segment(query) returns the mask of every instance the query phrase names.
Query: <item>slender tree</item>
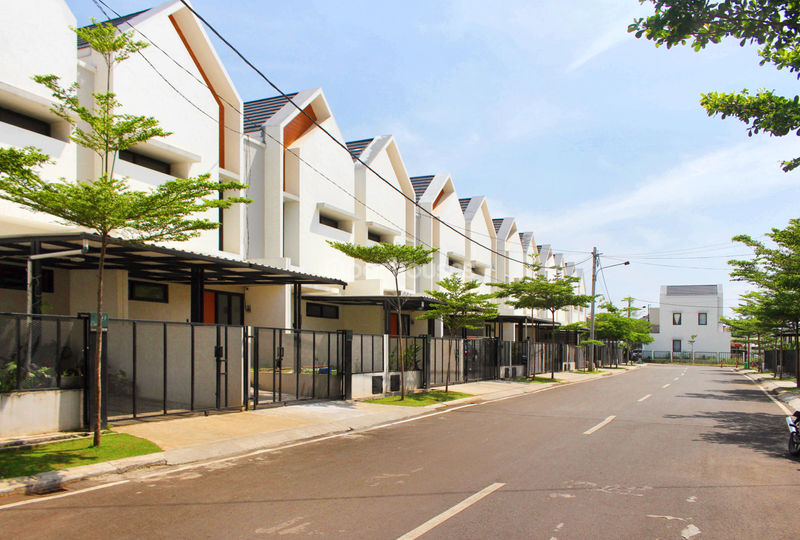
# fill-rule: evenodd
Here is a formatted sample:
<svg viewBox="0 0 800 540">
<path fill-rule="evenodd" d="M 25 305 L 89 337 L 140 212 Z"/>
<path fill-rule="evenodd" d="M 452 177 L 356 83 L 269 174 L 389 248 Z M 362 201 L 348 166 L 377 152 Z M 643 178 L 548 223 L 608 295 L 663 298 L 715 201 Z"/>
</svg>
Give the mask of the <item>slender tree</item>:
<svg viewBox="0 0 800 540">
<path fill-rule="evenodd" d="M 745 235 L 735 236 L 733 240 L 744 244 L 753 250 L 754 256 L 751 260 L 733 260 L 728 262 L 733 268 L 731 275 L 733 279 L 748 282 L 756 286 L 761 295 L 759 309 L 765 319 L 780 322 L 779 326 L 792 329 L 795 339 L 795 362 L 796 384 L 800 388 L 800 219 L 793 219 L 785 229 L 773 228 L 766 236 L 772 241 L 773 247 Z"/>
<path fill-rule="evenodd" d="M 726 38 L 738 40 L 740 45 L 759 44 L 760 65 L 771 64 L 779 70 L 785 69 L 800 78 L 800 5 L 794 0 L 724 0 L 716 2 L 705 0 L 640 0 L 641 4 L 652 3 L 655 10 L 653 15 L 635 20 L 627 29 L 638 38 L 644 37 L 659 46 L 691 45 L 695 52 Z M 710 116 L 734 117 L 747 124 L 749 135 L 765 132 L 775 136 L 783 136 L 793 133 L 800 135 L 800 96 L 786 97 L 765 89 L 752 94 L 746 89 L 736 93 L 710 92 L 702 95 L 701 104 Z M 800 156 L 781 163 L 786 173 L 800 166 Z"/>
<path fill-rule="evenodd" d="M 473 329 L 480 328 L 481 323 L 497 317 L 498 313 L 496 303 L 492 302 L 493 294 L 481 294 L 476 291 L 481 284 L 477 281 L 465 281 L 457 274 L 452 274 L 437 282 L 442 290 L 425 290 L 428 294 L 440 302 L 431 306 L 429 310 L 418 317 L 420 319 L 441 319 L 449 335 L 457 337 L 459 332 L 465 329 Z M 453 340 L 449 340 L 445 391 L 449 389 Z"/>
<path fill-rule="evenodd" d="M 521 280 L 507 283 L 493 283 L 489 284 L 498 289 L 494 296 L 505 299 L 506 304 L 518 309 L 544 309 L 550 311 L 552 323 L 551 342 L 555 351 L 555 312 L 570 307 L 587 307 L 591 300 L 591 296 L 576 293 L 576 285 L 581 279 L 575 276 L 565 276 L 557 271 L 551 280 L 545 275 L 537 273 L 534 277 L 526 277 Z M 551 362 L 551 378 L 554 378 L 554 365 L 555 357 Z"/>
<path fill-rule="evenodd" d="M 93 94 L 94 106 L 83 105 L 78 96 L 78 84 L 63 89 L 56 75 L 42 75 L 33 78 L 51 90 L 56 102 L 52 111 L 73 126 L 71 140 L 95 152 L 101 160 L 101 176 L 93 180 L 51 181 L 41 179 L 37 171 L 40 166 L 49 161 L 49 157 L 34 147 L 0 149 L 0 197 L 32 210 L 54 216 L 64 223 L 89 229 L 99 236 L 100 248 L 97 271 L 96 306 L 97 325 L 101 324 L 103 308 L 104 265 L 108 243 L 114 237 L 130 242 L 181 241 L 197 235 L 202 231 L 215 229 L 220 225 L 200 215 L 213 208 L 228 208 L 234 203 L 250 202 L 242 197 L 219 198 L 222 192 L 247 188 L 240 183 L 211 181 L 208 175 L 193 178 L 168 180 L 150 191 L 131 190 L 127 180 L 114 177 L 114 164 L 119 152 L 150 139 L 169 135 L 153 117 L 119 113 L 120 105 L 107 82 L 106 92 Z M 132 32 L 120 33 L 112 24 L 100 23 L 86 28 L 76 29 L 76 33 L 104 58 L 106 81 L 110 80 L 113 67 L 147 44 L 132 40 Z M 97 327 L 93 364 L 94 379 L 91 384 L 94 390 L 93 417 L 95 447 L 101 443 L 101 381 L 102 331 Z"/>
<path fill-rule="evenodd" d="M 375 264 L 383 267 L 391 273 L 394 279 L 396 293 L 394 301 L 397 317 L 399 344 L 398 358 L 401 371 L 401 401 L 405 396 L 405 366 L 406 362 L 404 344 L 402 322 L 402 308 L 403 304 L 402 293 L 399 283 L 399 275 L 407 271 L 429 263 L 432 259 L 432 254 L 436 252 L 437 248 L 428 249 L 423 246 L 416 246 L 381 243 L 369 246 L 365 246 L 342 242 L 329 242 L 330 245 L 337 250 L 351 257 L 371 264 Z"/>
</svg>

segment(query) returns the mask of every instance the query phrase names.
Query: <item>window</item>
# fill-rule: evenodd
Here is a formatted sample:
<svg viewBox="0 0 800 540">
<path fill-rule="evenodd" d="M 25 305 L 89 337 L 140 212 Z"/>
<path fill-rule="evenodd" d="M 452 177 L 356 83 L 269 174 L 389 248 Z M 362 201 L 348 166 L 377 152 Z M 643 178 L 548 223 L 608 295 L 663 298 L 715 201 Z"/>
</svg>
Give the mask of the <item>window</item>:
<svg viewBox="0 0 800 540">
<path fill-rule="evenodd" d="M 681 325 L 682 318 L 682 314 L 679 312 L 673 312 L 672 317 L 672 322 L 674 326 L 678 326 Z"/>
<path fill-rule="evenodd" d="M 320 214 L 319 219 L 320 224 L 330 227 L 340 229 L 340 225 L 339 221 L 330 217 Z"/>
<path fill-rule="evenodd" d="M 0 289 L 26 290 L 27 280 L 27 268 L 24 266 L 19 266 L 4 264 L 0 264 Z M 54 292 L 54 274 L 52 269 L 43 269 L 41 272 L 41 292 L 50 293 Z"/>
<path fill-rule="evenodd" d="M 51 126 L 48 122 L 37 119 L 21 113 L 0 107 L 0 121 L 9 124 L 37 133 L 47 136 L 51 136 Z"/>
<path fill-rule="evenodd" d="M 672 352 L 675 353 L 680 353 L 681 351 L 681 340 L 677 339 L 676 339 L 672 341 Z"/>
<path fill-rule="evenodd" d="M 707 325 L 707 313 L 703 312 L 699 312 L 701 313 L 698 313 L 698 325 Z"/>
<path fill-rule="evenodd" d="M 129 300 L 163 303 L 168 303 L 168 285 L 164 284 L 129 280 Z"/>
<path fill-rule="evenodd" d="M 128 150 L 119 150 L 119 158 L 126 161 L 136 164 L 140 166 L 166 174 L 171 174 L 171 166 L 169 163 Z"/>
<path fill-rule="evenodd" d="M 485 275 L 483 267 L 479 266 L 472 266 L 471 269 L 472 273 L 476 275 L 483 276 Z"/>
<path fill-rule="evenodd" d="M 311 317 L 334 319 L 339 319 L 339 310 L 338 306 L 313 303 L 306 303 L 306 316 Z"/>
<path fill-rule="evenodd" d="M 242 325 L 244 316 L 244 295 L 239 293 L 219 292 L 215 291 L 215 321 L 217 324 Z"/>
<path fill-rule="evenodd" d="M 367 235 L 368 239 L 368 240 L 379 243 L 382 242 L 382 238 L 380 234 L 369 229 Z"/>
<path fill-rule="evenodd" d="M 463 269 L 463 265 L 462 262 L 452 257 L 448 257 L 448 263 L 447 261 L 448 266 L 453 267 L 451 268 Z"/>
</svg>

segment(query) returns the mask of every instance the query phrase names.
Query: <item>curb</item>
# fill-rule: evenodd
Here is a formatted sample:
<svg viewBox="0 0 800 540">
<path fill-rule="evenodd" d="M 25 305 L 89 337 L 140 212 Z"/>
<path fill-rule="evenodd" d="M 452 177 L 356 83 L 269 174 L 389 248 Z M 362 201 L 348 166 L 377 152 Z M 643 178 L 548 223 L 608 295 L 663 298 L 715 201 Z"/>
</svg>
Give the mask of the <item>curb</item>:
<svg viewBox="0 0 800 540">
<path fill-rule="evenodd" d="M 0 480 L 0 496 L 21 493 L 38 495 L 58 490 L 68 483 L 109 474 L 120 474 L 146 468 L 171 465 L 183 465 L 221 458 L 231 458 L 258 450 L 270 450 L 286 444 L 301 443 L 388 425 L 400 420 L 421 417 L 459 407 L 484 403 L 545 391 L 599 379 L 604 377 L 621 375 L 637 369 L 633 368 L 606 373 L 578 381 L 538 384 L 533 388 L 516 388 L 512 390 L 502 390 L 481 396 L 472 396 L 452 401 L 404 411 L 397 418 L 368 425 L 354 426 L 344 422 L 330 422 L 320 430 L 307 430 L 314 432 L 304 437 L 292 437 L 278 431 L 270 436 L 274 441 L 259 444 L 256 435 L 209 444 L 203 457 L 192 456 L 198 447 L 188 447 L 83 466 L 40 473 L 33 475 Z"/>
<path fill-rule="evenodd" d="M 800 395 L 792 392 L 786 392 L 784 387 L 773 384 L 770 384 L 772 379 L 759 376 L 757 374 L 743 373 L 743 375 L 755 383 L 779 401 L 788 405 L 796 411 L 800 410 Z"/>
</svg>

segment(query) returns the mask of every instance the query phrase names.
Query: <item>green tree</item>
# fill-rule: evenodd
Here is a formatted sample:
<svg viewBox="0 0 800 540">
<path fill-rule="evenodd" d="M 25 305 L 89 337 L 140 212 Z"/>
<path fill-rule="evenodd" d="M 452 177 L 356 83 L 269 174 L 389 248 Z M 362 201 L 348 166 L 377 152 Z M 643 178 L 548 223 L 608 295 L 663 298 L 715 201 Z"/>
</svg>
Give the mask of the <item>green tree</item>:
<svg viewBox="0 0 800 540">
<path fill-rule="evenodd" d="M 53 112 L 72 125 L 71 140 L 97 153 L 102 163 L 100 178 L 92 180 L 64 181 L 49 181 L 40 178 L 36 170 L 50 158 L 34 147 L 0 149 L 0 197 L 35 211 L 52 215 L 64 223 L 89 229 L 100 237 L 100 249 L 97 273 L 96 305 L 97 321 L 101 320 L 103 308 L 103 286 L 105 258 L 108 244 L 113 235 L 130 242 L 181 241 L 197 235 L 202 231 L 216 229 L 219 224 L 199 215 L 213 208 L 228 208 L 234 203 L 250 202 L 240 197 L 218 198 L 219 194 L 229 190 L 240 190 L 247 187 L 239 183 L 211 181 L 207 175 L 194 178 L 168 180 L 148 192 L 132 190 L 125 179 L 114 178 L 113 171 L 118 152 L 153 138 L 168 135 L 153 117 L 119 113 L 120 104 L 107 84 L 106 92 L 93 94 L 94 106 L 88 108 L 79 101 L 77 83 L 67 88 L 61 88 L 59 78 L 51 74 L 33 78 L 51 90 L 56 102 Z M 110 80 L 113 67 L 147 45 L 132 39 L 132 32 L 119 34 L 112 24 L 101 23 L 90 27 L 77 29 L 76 33 L 105 58 L 105 80 Z M 94 365 L 94 446 L 101 443 L 101 381 L 102 333 L 97 331 Z"/>
<path fill-rule="evenodd" d="M 448 334 L 457 337 L 459 332 L 464 329 L 477 329 L 485 321 L 496 318 L 498 314 L 497 305 L 489 299 L 494 298 L 494 294 L 481 294 L 476 291 L 480 285 L 478 281 L 465 281 L 457 274 L 452 274 L 437 282 L 441 290 L 425 290 L 428 294 L 440 302 L 431 306 L 429 310 L 418 317 L 420 319 L 441 319 Z M 445 392 L 449 390 L 452 350 L 452 340 L 449 340 Z"/>
<path fill-rule="evenodd" d="M 755 342 L 759 355 L 763 355 L 762 340 L 768 340 L 770 335 L 775 332 L 777 323 L 768 317 L 763 293 L 756 291 L 752 291 L 740 297 L 740 305 L 734 308 L 735 317 L 728 318 L 720 317 L 721 322 L 729 327 L 732 336 L 741 340 L 748 345 L 753 344 L 753 336 L 755 336 Z"/>
<path fill-rule="evenodd" d="M 489 284 L 499 289 L 494 296 L 505 299 L 506 304 L 518 309 L 542 309 L 550 311 L 552 323 L 551 341 L 555 350 L 555 312 L 570 307 L 587 307 L 592 296 L 575 293 L 576 285 L 580 280 L 577 276 L 562 276 L 561 272 L 557 272 L 551 280 L 545 275 L 537 273 L 535 277 L 525 277 L 521 280 L 507 283 L 493 283 Z M 554 358 L 551 364 L 551 378 L 554 378 Z"/>
<path fill-rule="evenodd" d="M 646 18 L 636 19 L 628 28 L 637 38 L 644 37 L 659 46 L 690 45 L 697 51 L 726 38 L 737 39 L 741 45 L 759 44 L 760 65 L 771 64 L 779 70 L 785 69 L 800 76 L 800 4 L 794 0 L 727 0 L 716 2 L 705 0 L 639 0 L 643 4 L 649 2 L 655 6 L 654 14 Z M 774 136 L 784 136 L 796 131 L 800 136 L 800 98 L 776 95 L 773 91 L 763 89 L 752 94 L 746 89 L 736 93 L 711 92 L 702 95 L 701 104 L 710 116 L 734 117 L 748 125 L 748 134 L 753 135 L 763 131 Z M 785 172 L 800 166 L 800 156 L 781 163 Z"/>
<path fill-rule="evenodd" d="M 730 276 L 736 280 L 749 282 L 754 285 L 761 294 L 758 309 L 763 319 L 774 321 L 778 327 L 791 328 L 795 336 L 796 368 L 797 386 L 800 387 L 800 334 L 800 219 L 793 219 L 785 229 L 774 228 L 766 235 L 772 242 L 772 247 L 747 235 L 736 236 L 732 240 L 745 244 L 753 250 L 754 256 L 751 260 L 732 260 L 728 262 L 734 268 Z"/>
<path fill-rule="evenodd" d="M 342 242 L 334 242 L 328 241 L 329 245 L 348 256 L 371 264 L 375 264 L 383 267 L 391 273 L 394 279 L 396 294 L 394 300 L 396 310 L 400 348 L 398 355 L 401 372 L 401 401 L 405 396 L 405 373 L 406 355 L 404 345 L 402 322 L 402 310 L 403 302 L 401 290 L 399 283 L 399 275 L 407 271 L 429 263 L 432 259 L 432 254 L 436 252 L 437 248 L 428 249 L 423 246 L 416 246 L 381 243 L 370 246 L 365 246 Z"/>
</svg>

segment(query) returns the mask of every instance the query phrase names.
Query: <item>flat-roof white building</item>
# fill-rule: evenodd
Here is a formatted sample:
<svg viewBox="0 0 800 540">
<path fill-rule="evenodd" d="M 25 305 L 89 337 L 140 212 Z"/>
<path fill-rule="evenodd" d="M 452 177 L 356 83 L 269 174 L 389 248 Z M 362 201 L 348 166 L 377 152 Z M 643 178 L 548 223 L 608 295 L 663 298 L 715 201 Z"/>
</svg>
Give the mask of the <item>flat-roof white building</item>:
<svg viewBox="0 0 800 540">
<path fill-rule="evenodd" d="M 673 285 L 661 286 L 660 292 L 659 307 L 649 309 L 649 314 L 654 341 L 646 345 L 644 350 L 663 353 L 690 353 L 693 349 L 694 353 L 730 353 L 730 334 L 720 321 L 723 311 L 723 301 L 722 284 L 715 285 Z"/>
</svg>

